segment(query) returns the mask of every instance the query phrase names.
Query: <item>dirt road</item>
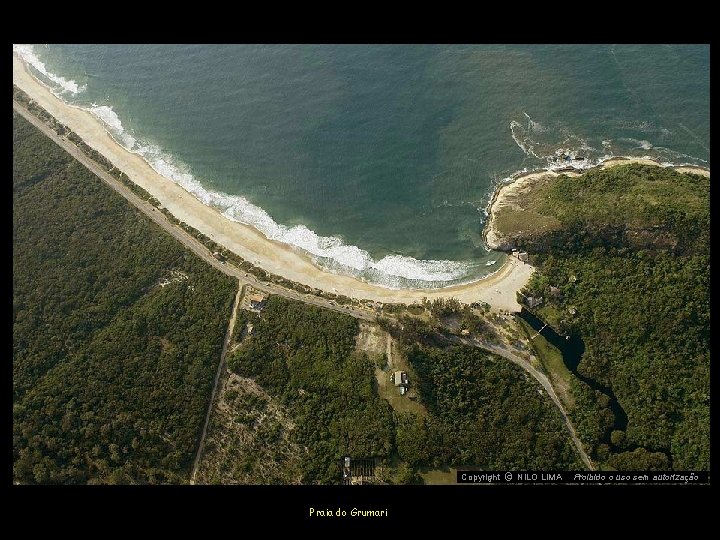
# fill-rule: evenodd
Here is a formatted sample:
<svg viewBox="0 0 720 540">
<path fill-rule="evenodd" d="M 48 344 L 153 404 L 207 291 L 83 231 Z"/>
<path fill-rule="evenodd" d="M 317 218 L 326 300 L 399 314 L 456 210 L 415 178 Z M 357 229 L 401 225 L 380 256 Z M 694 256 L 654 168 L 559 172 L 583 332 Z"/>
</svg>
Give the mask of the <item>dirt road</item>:
<svg viewBox="0 0 720 540">
<path fill-rule="evenodd" d="M 453 337 L 451 340 L 462 344 L 480 348 L 500 356 L 514 363 L 526 371 L 531 375 L 541 384 L 563 416 L 566 425 L 570 433 L 571 438 L 579 455 L 589 470 L 595 470 L 592 462 L 586 453 L 566 412 L 552 385 L 547 377 L 536 369 L 527 361 L 514 353 L 505 346 L 498 346 L 481 342 L 475 339 Z"/>
<path fill-rule="evenodd" d="M 232 310 L 222 349 L 221 357 L 215 377 L 210 401 L 208 407 L 201 437 L 193 464 L 190 482 L 190 484 L 194 484 L 199 462 L 203 449 L 211 414 L 213 410 L 217 393 L 217 388 L 221 375 L 225 368 L 226 364 L 226 356 L 229 343 L 234 331 L 238 307 L 244 290 L 242 283 L 239 283 Z"/>
<path fill-rule="evenodd" d="M 263 282 L 236 267 L 216 260 L 205 246 L 183 229 L 169 221 L 167 217 L 148 202 L 138 196 L 123 184 L 106 172 L 96 163 L 75 146 L 72 142 L 59 135 L 13 99 L 13 110 L 22 116 L 128 201 L 181 243 L 216 269 L 239 280 L 240 290 L 243 285 L 250 285 L 269 294 L 276 294 L 369 321 L 376 322 L 376 314 L 372 311 L 349 306 L 343 306 L 317 296 L 300 293 L 271 283 Z M 465 339 L 455 338 L 459 342 L 484 349 L 499 355 L 518 365 L 531 374 L 545 389 L 564 417 L 574 443 L 583 461 L 590 470 L 594 470 L 591 460 L 586 455 L 571 423 L 549 380 L 526 361 L 506 349 Z M 231 329 L 235 321 L 235 312 L 240 296 L 239 291 L 223 349 L 221 364 L 216 375 L 215 386 L 222 368 L 226 351 L 227 341 L 232 334 Z M 206 419 L 203 434 L 193 468 L 193 479 L 196 469 L 206 431 L 215 392 L 214 387 L 213 397 Z"/>
</svg>

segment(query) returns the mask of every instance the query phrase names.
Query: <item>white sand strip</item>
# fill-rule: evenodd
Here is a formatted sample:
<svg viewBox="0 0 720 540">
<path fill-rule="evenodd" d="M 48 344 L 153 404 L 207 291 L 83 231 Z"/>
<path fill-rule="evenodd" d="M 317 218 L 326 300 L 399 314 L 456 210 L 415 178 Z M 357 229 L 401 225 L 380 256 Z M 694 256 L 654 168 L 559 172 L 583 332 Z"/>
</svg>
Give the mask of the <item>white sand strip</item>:
<svg viewBox="0 0 720 540">
<path fill-rule="evenodd" d="M 511 259 L 494 274 L 484 279 L 468 284 L 437 289 L 405 289 L 395 290 L 364 282 L 351 276 L 334 274 L 320 269 L 303 253 L 287 245 L 270 240 L 257 230 L 226 218 L 216 210 L 205 205 L 177 184 L 159 174 L 139 156 L 128 151 L 114 140 L 95 117 L 85 110 L 68 105 L 56 97 L 27 71 L 22 61 L 13 54 L 13 82 L 59 121 L 67 126 L 137 184 L 153 196 L 176 217 L 238 255 L 269 272 L 293 281 L 329 292 L 386 303 L 390 302 L 413 303 L 428 299 L 454 297 L 465 303 L 486 302 L 496 309 L 515 311 L 519 309 L 515 293 L 526 284 L 533 270 L 531 266 Z"/>
</svg>

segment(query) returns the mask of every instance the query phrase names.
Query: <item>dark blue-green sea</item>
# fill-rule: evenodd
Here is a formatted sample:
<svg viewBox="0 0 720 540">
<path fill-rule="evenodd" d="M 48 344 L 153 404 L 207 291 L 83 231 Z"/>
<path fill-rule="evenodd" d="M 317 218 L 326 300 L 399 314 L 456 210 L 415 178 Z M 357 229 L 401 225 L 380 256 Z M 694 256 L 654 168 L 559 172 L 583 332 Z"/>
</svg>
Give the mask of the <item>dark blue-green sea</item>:
<svg viewBox="0 0 720 540">
<path fill-rule="evenodd" d="M 422 46 L 308 45 L 21 45 L 13 48 L 32 66 L 31 71 L 65 101 L 91 110 L 122 145 L 144 157 L 153 167 L 232 219 L 253 225 L 270 238 L 297 246 L 309 253 L 320 266 L 393 287 L 431 287 L 469 281 L 499 268 L 504 255 L 486 249 L 481 235 L 488 202 L 496 185 L 516 172 L 569 164 L 584 168 L 611 156 L 648 156 L 665 163 L 709 166 L 709 45 L 657 45 L 426 45 Z"/>
</svg>

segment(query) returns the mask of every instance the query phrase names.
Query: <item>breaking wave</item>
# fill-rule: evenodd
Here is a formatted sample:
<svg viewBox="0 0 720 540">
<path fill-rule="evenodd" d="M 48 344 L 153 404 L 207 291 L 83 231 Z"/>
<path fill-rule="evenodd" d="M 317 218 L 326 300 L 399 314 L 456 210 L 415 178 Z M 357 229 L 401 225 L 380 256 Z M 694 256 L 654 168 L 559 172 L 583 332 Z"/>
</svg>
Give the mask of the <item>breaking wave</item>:
<svg viewBox="0 0 720 540">
<path fill-rule="evenodd" d="M 157 172 L 181 186 L 206 205 L 216 208 L 228 219 L 248 225 L 260 231 L 269 239 L 293 246 L 308 254 L 317 265 L 332 272 L 348 273 L 358 278 L 391 288 L 433 288 L 468 282 L 486 275 L 487 271 L 481 270 L 482 261 L 421 260 L 397 254 L 388 255 L 376 261 L 368 252 L 354 245 L 347 245 L 338 236 L 321 236 L 303 225 L 289 226 L 277 223 L 265 210 L 242 197 L 207 189 L 191 173 L 189 167 L 155 145 L 142 140 L 125 129 L 121 120 L 111 106 L 92 103 L 82 107 L 96 117 L 115 140 L 129 151 L 139 155 Z M 65 92 L 75 95 L 85 90 L 86 86 L 79 87 L 76 82 L 51 73 L 35 54 L 32 45 L 14 45 L 13 50 L 47 80 L 37 79 L 42 83 L 54 90 L 47 81 L 54 83 L 61 91 L 56 94 L 60 99 Z"/>
<path fill-rule="evenodd" d="M 588 140 L 573 133 L 560 122 L 555 122 L 549 127 L 536 121 L 524 111 L 525 122 L 519 117 L 510 120 L 510 130 L 512 138 L 526 156 L 526 160 L 534 158 L 542 162 L 537 164 L 538 168 L 549 170 L 558 170 L 571 167 L 575 169 L 584 170 L 598 165 L 604 161 L 616 156 L 639 157 L 646 157 L 662 163 L 679 163 L 704 166 L 707 160 L 672 150 L 664 146 L 659 146 L 644 138 L 621 137 L 614 139 L 598 139 L 591 145 Z M 625 128 L 638 130 L 665 140 L 672 132 L 668 129 L 650 122 L 632 122 L 626 121 L 620 125 Z"/>
<path fill-rule="evenodd" d="M 30 65 L 39 73 L 44 77 L 62 89 L 61 92 L 68 92 L 75 95 L 85 90 L 86 86 L 79 87 L 75 81 L 66 79 L 50 72 L 46 68 L 45 64 L 34 54 L 32 45 L 22 44 L 13 44 L 13 51 L 19 55 L 26 63 Z"/>
<path fill-rule="evenodd" d="M 479 263 L 443 260 L 422 260 L 400 255 L 388 255 L 379 260 L 374 260 L 368 252 L 354 245 L 346 245 L 341 238 L 334 236 L 321 236 L 304 225 L 288 226 L 278 223 L 262 208 L 253 204 L 244 197 L 207 189 L 191 173 L 189 167 L 165 152 L 158 146 L 141 141 L 125 130 L 120 119 L 110 106 L 93 104 L 87 109 L 100 121 L 111 135 L 128 150 L 141 156 L 161 175 L 172 180 L 207 205 L 217 209 L 228 219 L 251 226 L 263 233 L 268 239 L 294 246 L 309 254 L 315 263 L 327 270 L 346 273 L 388 287 L 398 288 L 409 287 L 429 288 L 453 284 L 473 278 L 473 270 L 481 268 Z"/>
<path fill-rule="evenodd" d="M 534 151 L 532 142 L 528 136 L 524 135 L 522 125 L 513 119 L 510 123 L 511 136 L 520 149 L 524 152 L 526 156 L 532 156 L 536 158 L 541 159 Z"/>
</svg>

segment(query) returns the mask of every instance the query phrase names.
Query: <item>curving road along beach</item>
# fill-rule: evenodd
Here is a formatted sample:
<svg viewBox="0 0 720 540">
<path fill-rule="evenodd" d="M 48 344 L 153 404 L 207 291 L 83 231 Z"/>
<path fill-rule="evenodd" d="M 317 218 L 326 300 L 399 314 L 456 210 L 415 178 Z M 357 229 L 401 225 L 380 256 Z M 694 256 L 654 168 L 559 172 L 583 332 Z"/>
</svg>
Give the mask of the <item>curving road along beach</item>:
<svg viewBox="0 0 720 540">
<path fill-rule="evenodd" d="M 287 245 L 267 239 L 262 233 L 250 227 L 227 219 L 216 210 L 205 205 L 177 184 L 159 174 L 139 156 L 128 151 L 116 142 L 105 130 L 101 123 L 87 111 L 68 105 L 54 95 L 28 72 L 23 62 L 13 55 L 13 82 L 59 121 L 66 125 L 90 146 L 102 154 L 133 181 L 159 200 L 162 205 L 175 216 L 235 253 L 269 272 L 293 281 L 333 293 L 387 303 L 413 303 L 428 299 L 453 297 L 465 303 L 486 302 L 497 310 L 518 311 L 519 307 L 515 293 L 527 283 L 533 271 L 532 266 L 510 258 L 495 274 L 473 283 L 437 289 L 390 289 L 361 281 L 351 276 L 333 274 L 322 270 L 313 264 L 309 257 Z"/>
</svg>

